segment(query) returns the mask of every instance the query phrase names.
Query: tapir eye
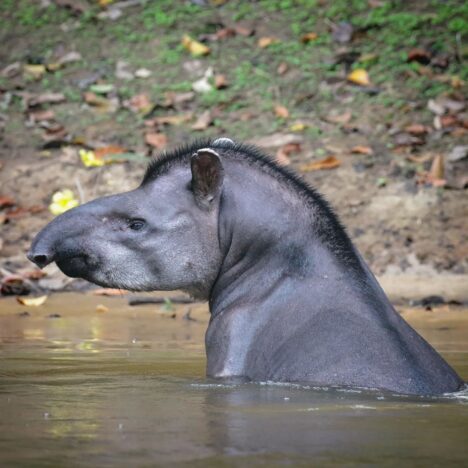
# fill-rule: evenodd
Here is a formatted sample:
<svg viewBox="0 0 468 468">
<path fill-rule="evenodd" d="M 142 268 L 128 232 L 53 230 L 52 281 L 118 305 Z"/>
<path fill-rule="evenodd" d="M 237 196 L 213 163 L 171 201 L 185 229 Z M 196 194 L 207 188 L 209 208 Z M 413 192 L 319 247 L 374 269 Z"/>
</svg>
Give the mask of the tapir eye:
<svg viewBox="0 0 468 468">
<path fill-rule="evenodd" d="M 141 219 L 130 219 L 128 223 L 128 227 L 132 230 L 137 231 L 141 230 L 145 225 L 145 221 Z"/>
</svg>

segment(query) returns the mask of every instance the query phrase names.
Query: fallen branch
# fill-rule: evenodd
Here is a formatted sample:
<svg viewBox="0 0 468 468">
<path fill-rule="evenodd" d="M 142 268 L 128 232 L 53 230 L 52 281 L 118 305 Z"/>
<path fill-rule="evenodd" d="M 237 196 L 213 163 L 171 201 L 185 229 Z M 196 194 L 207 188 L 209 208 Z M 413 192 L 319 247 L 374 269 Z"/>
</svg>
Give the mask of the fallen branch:
<svg viewBox="0 0 468 468">
<path fill-rule="evenodd" d="M 189 297 L 180 296 L 170 297 L 136 297 L 130 297 L 128 300 L 128 304 L 131 306 L 143 305 L 148 304 L 164 304 L 170 302 L 176 304 L 190 304 L 196 301 Z"/>
</svg>

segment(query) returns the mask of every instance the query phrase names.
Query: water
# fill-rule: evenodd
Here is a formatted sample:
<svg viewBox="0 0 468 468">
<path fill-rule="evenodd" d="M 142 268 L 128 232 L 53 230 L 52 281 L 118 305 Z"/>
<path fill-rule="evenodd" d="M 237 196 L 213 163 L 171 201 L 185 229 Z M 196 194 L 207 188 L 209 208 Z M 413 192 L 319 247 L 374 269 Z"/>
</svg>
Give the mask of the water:
<svg viewBox="0 0 468 468">
<path fill-rule="evenodd" d="M 125 299 L 67 295 L 52 296 L 43 307 L 27 308 L 9 300 L 0 301 L 0 467 L 186 466 L 395 466 L 461 466 L 468 461 L 468 392 L 441 398 L 422 398 L 343 388 L 314 388 L 309 386 L 241 383 L 224 384 L 206 379 L 203 338 L 208 316 L 203 307 L 191 306 L 197 322 L 182 320 L 187 305 L 175 310 L 176 318 L 170 318 L 174 311 L 164 312 L 159 306 L 127 307 Z M 456 368 L 464 378 L 468 380 L 468 311 L 455 308 L 434 312 L 407 310 L 404 315 Z M 105 304 L 111 310 L 103 313 L 96 312 L 96 303 Z M 18 315 L 27 309 L 30 316 Z M 61 315 L 51 319 L 50 314 Z"/>
</svg>

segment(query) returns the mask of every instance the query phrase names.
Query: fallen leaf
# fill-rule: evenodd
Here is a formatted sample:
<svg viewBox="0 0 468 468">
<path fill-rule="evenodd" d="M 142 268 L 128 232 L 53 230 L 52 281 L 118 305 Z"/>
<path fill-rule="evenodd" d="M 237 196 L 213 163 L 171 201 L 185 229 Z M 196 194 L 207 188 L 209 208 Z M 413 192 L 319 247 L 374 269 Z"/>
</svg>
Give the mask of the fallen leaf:
<svg viewBox="0 0 468 468">
<path fill-rule="evenodd" d="M 98 304 L 96 307 L 96 312 L 100 313 L 104 313 L 109 311 L 109 308 L 102 304 Z"/>
<path fill-rule="evenodd" d="M 440 125 L 441 128 L 446 128 L 456 126 L 459 122 L 457 117 L 453 115 L 443 115 L 439 117 Z"/>
<path fill-rule="evenodd" d="M 204 130 L 210 126 L 213 120 L 213 118 L 210 111 L 206 110 L 201 114 L 200 115 L 195 122 L 191 127 L 194 130 L 200 131 Z"/>
<path fill-rule="evenodd" d="M 164 107 L 172 107 L 179 104 L 184 104 L 184 103 L 192 101 L 195 97 L 195 93 L 191 91 L 187 92 L 181 93 L 170 92 L 166 92 L 165 94 L 165 98 Z"/>
<path fill-rule="evenodd" d="M 0 196 L 0 209 L 13 206 L 15 205 L 15 202 L 13 198 L 8 196 Z"/>
<path fill-rule="evenodd" d="M 444 179 L 444 160 L 443 155 L 438 154 L 434 157 L 429 173 L 429 178 L 431 182 L 435 181 L 439 181 Z"/>
<path fill-rule="evenodd" d="M 65 190 L 55 192 L 52 197 L 52 202 L 49 207 L 50 212 L 55 215 L 59 215 L 70 209 L 71 209 L 79 205 L 78 201 L 75 197 L 72 191 L 68 189 L 63 189 Z"/>
<path fill-rule="evenodd" d="M 105 146 L 95 149 L 94 152 L 96 157 L 99 158 L 104 158 L 109 155 L 114 154 L 121 154 L 127 152 L 126 148 L 120 146 L 114 145 L 107 145 L 109 146 Z"/>
<path fill-rule="evenodd" d="M 420 164 L 421 164 L 428 161 L 432 159 L 432 156 L 430 155 L 422 155 L 418 156 L 414 155 L 407 155 L 406 158 L 408 160 L 415 163 Z"/>
<path fill-rule="evenodd" d="M 431 58 L 432 56 L 430 52 L 422 48 L 412 48 L 408 53 L 407 57 L 407 61 L 410 62 L 415 61 L 422 64 L 428 64 L 431 62 Z"/>
<path fill-rule="evenodd" d="M 82 60 L 82 57 L 80 53 L 75 51 L 71 51 L 61 56 L 57 61 L 60 65 L 64 65 L 70 63 L 76 62 Z"/>
<path fill-rule="evenodd" d="M 303 136 L 295 134 L 290 134 L 277 133 L 254 139 L 250 141 L 253 144 L 260 147 L 269 148 L 277 147 L 285 145 L 289 143 L 302 143 L 304 139 Z"/>
<path fill-rule="evenodd" d="M 337 24 L 332 24 L 332 36 L 335 41 L 342 44 L 349 43 L 352 39 L 354 31 L 353 27 L 350 23 L 345 21 L 342 21 Z"/>
<path fill-rule="evenodd" d="M 273 37 L 263 37 L 259 39 L 257 45 L 261 48 L 266 48 L 275 43 L 279 42 L 278 39 L 277 39 Z"/>
<path fill-rule="evenodd" d="M 221 29 L 220 29 L 213 35 L 215 40 L 222 40 L 233 37 L 237 34 L 237 32 L 234 28 L 226 27 Z"/>
<path fill-rule="evenodd" d="M 423 135 L 427 133 L 428 133 L 428 127 L 422 124 L 413 124 L 406 126 L 404 130 L 409 133 L 413 135 Z"/>
<path fill-rule="evenodd" d="M 106 95 L 113 91 L 115 89 L 113 84 L 105 83 L 101 83 L 99 84 L 92 84 L 89 88 L 89 90 L 93 93 L 101 95 Z"/>
<path fill-rule="evenodd" d="M 43 295 L 45 296 L 34 297 L 36 298 L 22 297 L 18 297 L 16 298 L 17 302 L 23 305 L 28 306 L 40 306 L 44 304 L 48 297 L 47 295 Z"/>
<path fill-rule="evenodd" d="M 289 68 L 287 64 L 288 63 L 282 62 L 278 65 L 277 70 L 277 74 L 281 76 L 285 74 L 288 70 Z"/>
<path fill-rule="evenodd" d="M 150 77 L 152 73 L 151 72 L 151 71 L 145 68 L 140 68 L 135 71 L 135 77 L 142 79 L 146 79 Z"/>
<path fill-rule="evenodd" d="M 2 295 L 14 295 L 27 294 L 31 291 L 28 285 L 21 276 L 17 275 L 7 275 L 1 279 L 0 287 L 0 291 Z"/>
<path fill-rule="evenodd" d="M 315 40 L 318 38 L 318 34 L 314 32 L 310 32 L 308 33 L 307 33 L 302 36 L 301 37 L 301 42 L 303 43 L 307 43 Z"/>
<path fill-rule="evenodd" d="M 306 129 L 307 127 L 308 126 L 304 123 L 300 121 L 299 121 L 297 122 L 296 122 L 289 127 L 290 130 L 294 132 L 300 132 Z"/>
<path fill-rule="evenodd" d="M 6 78 L 10 79 L 17 75 L 21 72 L 22 66 L 21 62 L 14 62 L 2 69 L 1 74 L 4 78 Z"/>
<path fill-rule="evenodd" d="M 134 112 L 139 112 L 143 114 L 147 113 L 151 110 L 153 106 L 150 100 L 146 94 L 139 94 L 132 97 L 128 102 L 128 107 Z"/>
<path fill-rule="evenodd" d="M 358 146 L 354 146 L 351 150 L 351 153 L 356 154 L 373 155 L 374 153 L 373 149 L 371 147 L 367 146 L 356 145 Z"/>
<path fill-rule="evenodd" d="M 47 273 L 42 270 L 38 269 L 34 269 L 32 270 L 28 270 L 24 272 L 21 273 L 22 276 L 27 279 L 33 280 L 37 280 L 47 276 Z"/>
<path fill-rule="evenodd" d="M 200 93 L 207 93 L 213 90 L 213 87 L 210 81 L 213 76 L 213 70 L 210 66 L 205 72 L 202 78 L 192 83 L 192 88 L 195 92 Z"/>
<path fill-rule="evenodd" d="M 145 126 L 150 127 L 161 125 L 173 125 L 177 126 L 183 123 L 190 121 L 193 117 L 193 113 L 189 112 L 184 114 L 169 116 L 164 116 L 156 117 L 152 119 L 145 121 Z"/>
<path fill-rule="evenodd" d="M 162 133 L 147 133 L 145 136 L 145 143 L 150 146 L 152 146 L 158 149 L 164 148 L 167 144 L 168 140 L 166 135 Z"/>
<path fill-rule="evenodd" d="M 23 68 L 24 72 L 29 75 L 35 79 L 40 79 L 46 72 L 46 66 L 42 64 L 25 64 Z"/>
<path fill-rule="evenodd" d="M 34 124 L 41 121 L 52 120 L 55 118 L 55 113 L 51 110 L 35 110 L 37 111 L 32 111 L 28 113 L 28 116 Z"/>
<path fill-rule="evenodd" d="M 347 76 L 347 80 L 355 84 L 357 84 L 363 86 L 369 86 L 370 84 L 370 80 L 367 71 L 363 69 L 355 69 Z"/>
<path fill-rule="evenodd" d="M 300 167 L 300 171 L 307 172 L 319 170 L 327 170 L 336 168 L 340 166 L 341 162 L 334 156 L 328 156 L 323 159 L 304 164 Z"/>
<path fill-rule="evenodd" d="M 417 136 L 411 135 L 410 134 L 405 132 L 402 132 L 395 135 L 394 140 L 396 146 L 405 146 L 420 145 L 424 144 L 424 139 L 421 138 Z"/>
<path fill-rule="evenodd" d="M 120 296 L 124 295 L 128 293 L 128 291 L 114 288 L 99 288 L 101 289 L 96 289 L 92 291 L 92 294 L 100 296 Z"/>
<path fill-rule="evenodd" d="M 350 110 L 346 111 L 341 114 L 332 113 L 325 117 L 325 120 L 328 122 L 338 124 L 345 124 L 347 123 L 351 120 L 352 116 L 352 114 Z"/>
<path fill-rule="evenodd" d="M 91 150 L 80 149 L 79 152 L 80 157 L 82 162 L 85 167 L 100 167 L 105 165 L 106 163 L 103 159 L 99 158 L 97 158 L 95 152 Z"/>
<path fill-rule="evenodd" d="M 184 35 L 182 39 L 182 45 L 194 56 L 201 56 L 208 55 L 211 51 L 209 47 L 195 40 L 189 36 L 188 35 Z"/>
<path fill-rule="evenodd" d="M 280 118 L 285 119 L 287 119 L 289 116 L 289 112 L 287 108 L 281 105 L 276 105 L 274 108 L 275 115 Z"/>
<path fill-rule="evenodd" d="M 445 112 L 445 108 L 439 103 L 432 99 L 429 99 L 427 105 L 428 109 L 433 113 L 440 116 L 441 114 L 442 116 Z"/>
<path fill-rule="evenodd" d="M 297 153 L 301 151 L 301 145 L 298 143 L 289 143 L 279 148 L 276 154 L 276 161 L 281 165 L 289 165 L 291 162 L 289 156 L 290 154 Z"/>
<path fill-rule="evenodd" d="M 106 97 L 100 96 L 93 92 L 85 92 L 83 95 L 85 102 L 91 106 L 105 108 L 109 105 L 109 101 Z"/>
<path fill-rule="evenodd" d="M 235 30 L 238 35 L 246 37 L 249 37 L 253 35 L 255 31 L 254 30 L 254 29 L 248 26 L 240 24 L 236 24 L 234 27 Z"/>
<path fill-rule="evenodd" d="M 462 160 L 468 157 L 468 145 L 458 145 L 453 148 L 448 155 L 447 158 L 449 161 L 454 162 Z M 1 202 L 0 205 L 1 207 Z"/>
<path fill-rule="evenodd" d="M 225 75 L 221 74 L 214 76 L 214 80 L 215 88 L 218 89 L 224 89 L 228 87 L 228 83 L 226 78 Z"/>
<path fill-rule="evenodd" d="M 38 106 L 44 104 L 56 104 L 64 102 L 66 99 L 64 94 L 60 93 L 43 93 L 37 95 L 31 94 L 25 95 L 25 100 L 27 107 L 33 107 Z"/>
</svg>

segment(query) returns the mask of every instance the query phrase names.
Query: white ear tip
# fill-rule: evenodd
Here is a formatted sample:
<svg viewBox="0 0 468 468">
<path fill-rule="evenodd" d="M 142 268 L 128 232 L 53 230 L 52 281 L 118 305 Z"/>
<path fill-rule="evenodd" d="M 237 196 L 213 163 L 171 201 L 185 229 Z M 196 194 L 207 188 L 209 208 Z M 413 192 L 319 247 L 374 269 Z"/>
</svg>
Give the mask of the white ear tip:
<svg viewBox="0 0 468 468">
<path fill-rule="evenodd" d="M 224 137 L 223 138 L 219 138 L 213 141 L 213 145 L 222 145 L 231 146 L 235 146 L 235 145 L 234 141 L 228 138 Z"/>
</svg>

